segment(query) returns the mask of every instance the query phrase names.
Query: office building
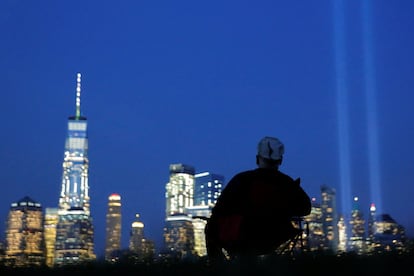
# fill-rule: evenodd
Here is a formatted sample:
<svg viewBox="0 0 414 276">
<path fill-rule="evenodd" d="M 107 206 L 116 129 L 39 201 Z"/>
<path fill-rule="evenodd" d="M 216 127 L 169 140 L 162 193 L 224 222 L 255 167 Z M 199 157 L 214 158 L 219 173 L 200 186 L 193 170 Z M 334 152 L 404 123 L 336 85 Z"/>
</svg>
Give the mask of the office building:
<svg viewBox="0 0 414 276">
<path fill-rule="evenodd" d="M 121 203 L 121 195 L 113 193 L 108 198 L 108 207 L 106 217 L 106 231 L 105 254 L 105 261 L 113 261 L 113 252 L 119 252 L 121 249 L 121 230 L 122 226 Z"/>
<path fill-rule="evenodd" d="M 351 213 L 350 226 L 351 233 L 348 241 L 349 243 L 348 251 L 354 252 L 360 255 L 366 253 L 365 240 L 365 221 L 363 216 L 363 212 L 360 210 L 358 197 L 354 197 L 353 208 Z"/>
<path fill-rule="evenodd" d="M 75 115 L 68 118 L 67 135 L 65 145 L 61 190 L 59 199 L 58 220 L 56 235 L 55 254 L 55 265 L 61 265 L 79 263 L 94 260 L 96 257 L 93 251 L 93 227 L 92 218 L 90 214 L 90 202 L 88 176 L 89 172 L 87 118 L 81 114 L 81 74 L 77 73 L 76 101 L 76 108 Z"/>
<path fill-rule="evenodd" d="M 224 187 L 224 176 L 208 172 L 204 172 L 195 174 L 194 197 L 193 206 L 187 207 L 185 212 L 192 217 L 192 221 L 194 234 L 194 250 L 199 257 L 206 256 L 207 254 L 204 230 L 208 219 L 211 215 L 211 211 L 214 206 Z"/>
<path fill-rule="evenodd" d="M 322 220 L 323 232 L 325 236 L 325 241 L 324 250 L 332 252 L 332 253 L 336 253 L 338 249 L 338 244 L 339 240 L 338 233 L 338 219 L 336 203 L 336 190 L 333 188 L 326 185 L 321 185 L 321 202 Z"/>
<path fill-rule="evenodd" d="M 210 206 L 210 207 L 214 206 L 224 187 L 224 180 L 225 182 L 224 176 L 208 172 L 204 172 L 196 174 L 195 175 L 194 200 L 194 206 Z"/>
<path fill-rule="evenodd" d="M 311 251 L 322 251 L 324 247 L 325 241 L 325 236 L 323 231 L 322 212 L 321 205 L 317 202 L 315 198 L 311 198 L 311 210 L 310 214 L 304 217 L 304 219 L 307 224 L 305 224 L 308 236 L 307 237 L 307 248 Z"/>
<path fill-rule="evenodd" d="M 7 223 L 6 238 L 5 261 L 6 265 L 13 267 L 32 266 L 43 266 L 45 263 L 45 255 L 43 221 L 43 210 L 41 204 L 26 196 L 20 200 L 12 203 L 8 216 Z"/>
<path fill-rule="evenodd" d="M 194 253 L 194 234 L 191 214 L 188 213 L 189 208 L 193 208 L 194 202 L 195 172 L 194 167 L 179 163 L 177 164 L 171 164 L 169 167 L 169 181 L 166 185 L 166 215 L 164 231 L 164 242 L 165 254 L 177 258 L 184 258 Z"/>
<path fill-rule="evenodd" d="M 194 230 L 192 221 L 191 217 L 186 214 L 174 214 L 166 218 L 164 230 L 165 254 L 169 256 L 167 258 L 180 259 L 190 258 L 196 255 L 195 249 L 194 238 Z"/>
<path fill-rule="evenodd" d="M 90 215 L 88 214 L 81 208 L 73 207 L 67 210 L 59 210 L 59 220 L 57 225 L 56 234 L 54 264 L 58 266 L 67 265 L 78 265 L 95 260 L 96 258 L 93 252 L 93 224 Z"/>
<path fill-rule="evenodd" d="M 46 265 L 50 267 L 53 267 L 54 263 L 55 243 L 56 239 L 56 229 L 58 221 L 58 208 L 46 208 L 45 210 L 44 223 L 44 236 L 46 252 Z"/>
<path fill-rule="evenodd" d="M 380 214 L 376 215 L 374 224 L 373 229 L 374 227 L 373 241 L 372 245 L 373 247 L 373 251 L 378 254 L 389 253 L 395 253 L 399 254 L 406 253 L 407 247 L 407 239 L 404 227 L 398 223 L 388 214 Z"/>
<path fill-rule="evenodd" d="M 155 246 L 154 242 L 150 240 L 145 237 L 144 228 L 144 223 L 140 219 L 140 215 L 136 213 L 135 220 L 132 222 L 131 227 L 129 245 L 129 249 L 132 254 L 135 258 L 136 262 L 152 261 L 154 257 L 155 253 Z"/>
<path fill-rule="evenodd" d="M 182 164 L 171 164 L 169 167 L 170 176 L 169 174 L 169 181 L 166 185 L 166 216 L 177 214 L 181 214 L 185 213 L 187 207 L 193 206 L 194 192 L 194 177 L 195 171 L 194 167 L 188 165 Z"/>
</svg>

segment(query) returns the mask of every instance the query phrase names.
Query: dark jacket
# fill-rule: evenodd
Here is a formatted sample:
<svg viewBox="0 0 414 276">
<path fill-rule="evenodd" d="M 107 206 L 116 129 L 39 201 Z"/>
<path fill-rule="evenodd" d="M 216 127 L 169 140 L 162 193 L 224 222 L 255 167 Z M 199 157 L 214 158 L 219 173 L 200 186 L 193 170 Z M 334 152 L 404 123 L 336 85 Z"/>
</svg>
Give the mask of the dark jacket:
<svg viewBox="0 0 414 276">
<path fill-rule="evenodd" d="M 230 254 L 237 254 L 243 252 L 258 254 L 267 254 L 274 250 L 283 243 L 297 234 L 297 229 L 292 226 L 292 218 L 308 215 L 311 210 L 311 201 L 309 197 L 300 185 L 300 179 L 294 180 L 289 176 L 276 169 L 257 168 L 257 169 L 239 173 L 232 178 L 223 190 L 215 205 L 205 230 L 207 247 L 209 256 L 219 254 L 222 248 L 226 249 Z"/>
</svg>

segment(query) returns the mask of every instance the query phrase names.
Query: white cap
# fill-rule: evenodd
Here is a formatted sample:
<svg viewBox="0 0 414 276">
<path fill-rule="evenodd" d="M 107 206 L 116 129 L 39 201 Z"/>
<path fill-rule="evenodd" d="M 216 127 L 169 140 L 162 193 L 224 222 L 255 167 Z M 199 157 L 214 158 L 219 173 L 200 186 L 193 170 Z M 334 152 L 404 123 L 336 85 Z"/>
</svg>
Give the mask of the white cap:
<svg viewBox="0 0 414 276">
<path fill-rule="evenodd" d="M 273 137 L 269 137 L 267 136 L 263 138 L 262 138 L 258 144 L 258 150 L 257 155 L 261 156 L 262 158 L 274 160 L 281 160 L 283 156 L 284 152 L 284 146 L 282 142 L 278 139 Z"/>
</svg>

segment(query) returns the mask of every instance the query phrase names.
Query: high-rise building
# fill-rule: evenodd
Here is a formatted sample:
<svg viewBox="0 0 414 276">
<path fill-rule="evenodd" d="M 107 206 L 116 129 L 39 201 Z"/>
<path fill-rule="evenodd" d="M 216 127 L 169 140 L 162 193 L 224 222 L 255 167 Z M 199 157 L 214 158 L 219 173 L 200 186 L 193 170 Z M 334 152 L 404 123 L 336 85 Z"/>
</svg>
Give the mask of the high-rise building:
<svg viewBox="0 0 414 276">
<path fill-rule="evenodd" d="M 44 235 L 46 251 L 46 265 L 50 267 L 53 267 L 54 263 L 55 243 L 56 239 L 56 228 L 58 220 L 58 208 L 47 208 L 45 209 L 44 228 Z"/>
<path fill-rule="evenodd" d="M 367 253 L 371 253 L 373 251 L 374 247 L 373 238 L 374 240 L 375 229 L 376 209 L 376 207 L 374 203 L 371 203 L 369 211 L 368 219 L 367 232 L 366 243 L 367 249 Z"/>
<path fill-rule="evenodd" d="M 26 266 L 41 266 L 45 264 L 44 254 L 45 256 L 43 221 L 43 210 L 41 204 L 26 196 L 20 200 L 12 203 L 8 216 L 6 235 L 6 240 L 5 261 L 7 265 L 19 267 Z"/>
<path fill-rule="evenodd" d="M 323 231 L 325 235 L 325 243 L 324 250 L 329 251 L 336 253 L 338 249 L 338 244 L 339 240 L 338 233 L 338 228 L 337 224 L 338 222 L 338 218 L 336 204 L 336 190 L 333 188 L 326 185 L 321 185 L 321 203 L 322 219 Z"/>
<path fill-rule="evenodd" d="M 208 172 L 203 172 L 201 173 L 195 174 L 194 200 L 194 205 L 197 206 L 210 206 L 210 207 L 214 206 L 224 187 L 224 180 L 225 182 L 224 176 Z"/>
<path fill-rule="evenodd" d="M 140 215 L 136 214 L 135 220 L 131 225 L 130 237 L 129 242 L 129 250 L 132 252 L 140 254 L 143 246 L 144 234 L 144 223 L 139 219 Z"/>
<path fill-rule="evenodd" d="M 186 213 L 192 217 L 192 221 L 194 233 L 194 248 L 197 255 L 201 257 L 207 255 L 207 254 L 204 230 L 208 219 L 211 215 L 212 208 L 213 208 L 224 187 L 224 176 L 207 172 L 204 172 L 195 174 L 194 197 L 193 206 L 186 207 Z"/>
<path fill-rule="evenodd" d="M 339 216 L 338 225 L 338 249 L 337 253 L 340 254 L 347 252 L 348 248 L 347 249 L 348 244 L 347 227 L 343 214 Z"/>
<path fill-rule="evenodd" d="M 118 194 L 111 194 L 108 198 L 108 207 L 106 217 L 106 232 L 105 255 L 105 260 L 109 261 L 113 260 L 113 253 L 121 251 L 121 227 L 122 223 L 121 208 L 121 196 Z"/>
<path fill-rule="evenodd" d="M 136 217 L 131 226 L 129 245 L 129 249 L 135 258 L 136 262 L 152 261 L 154 257 L 155 253 L 155 246 L 154 242 L 146 238 L 144 232 L 144 223 L 140 219 L 140 215 L 136 213 Z"/>
<path fill-rule="evenodd" d="M 83 209 L 74 207 L 59 214 L 59 219 L 56 231 L 55 254 L 54 264 L 59 266 L 62 265 L 76 265 L 97 259 L 93 252 L 93 227 L 91 218 Z"/>
<path fill-rule="evenodd" d="M 304 221 L 305 220 L 309 229 L 307 238 L 308 246 L 307 246 L 310 251 L 322 251 L 324 247 L 325 242 L 325 238 L 323 230 L 322 213 L 321 206 L 316 200 L 316 198 L 311 198 L 311 210 L 310 214 L 304 217 Z"/>
<path fill-rule="evenodd" d="M 75 115 L 68 118 L 68 130 L 65 145 L 62 180 L 59 204 L 58 216 L 59 218 L 56 231 L 55 256 L 55 265 L 75 264 L 95 259 L 93 237 L 94 233 L 93 228 L 92 218 L 90 214 L 90 203 L 88 177 L 89 171 L 88 146 L 87 118 L 81 115 L 81 103 L 80 99 L 81 91 L 81 74 L 77 73 L 76 101 L 76 110 Z"/>
<path fill-rule="evenodd" d="M 169 167 L 169 181 L 166 185 L 166 215 L 164 231 L 164 242 L 165 254 L 170 256 L 182 258 L 187 257 L 194 252 L 194 232 L 191 215 L 188 210 L 192 208 L 194 200 L 195 171 L 194 167 L 183 164 L 171 164 Z"/>
<path fill-rule="evenodd" d="M 195 171 L 194 167 L 188 165 L 182 164 L 171 164 L 169 167 L 170 174 L 169 181 L 166 185 L 166 216 L 177 214 L 182 214 L 186 212 L 186 208 L 193 206 L 194 192 L 194 177 Z"/>
<path fill-rule="evenodd" d="M 366 252 L 365 241 L 365 221 L 363 216 L 363 212 L 361 211 L 359 206 L 358 197 L 354 197 L 353 208 L 351 213 L 350 226 L 351 234 L 348 240 L 349 244 L 348 250 L 354 252 L 358 254 L 363 254 Z"/>
<path fill-rule="evenodd" d="M 396 222 L 389 214 L 379 214 L 381 215 L 376 215 L 374 224 L 373 247 L 374 247 L 373 251 L 376 253 L 386 253 L 392 252 L 401 254 L 402 253 L 406 253 L 407 248 L 406 244 L 407 242 L 407 238 L 405 232 L 405 228 L 401 225 Z"/>
<path fill-rule="evenodd" d="M 166 218 L 164 230 L 165 252 L 170 258 L 182 259 L 194 256 L 196 254 L 195 250 L 194 237 L 194 229 L 192 219 L 191 217 L 185 214 L 174 214 Z"/>
</svg>

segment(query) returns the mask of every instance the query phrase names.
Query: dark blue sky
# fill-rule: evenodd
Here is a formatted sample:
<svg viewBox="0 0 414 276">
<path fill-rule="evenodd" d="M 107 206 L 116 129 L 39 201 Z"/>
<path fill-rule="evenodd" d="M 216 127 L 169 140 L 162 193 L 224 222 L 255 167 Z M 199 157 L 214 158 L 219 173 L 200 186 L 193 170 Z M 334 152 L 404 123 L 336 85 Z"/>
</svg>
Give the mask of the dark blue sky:
<svg viewBox="0 0 414 276">
<path fill-rule="evenodd" d="M 286 145 L 286 153 L 281 169 L 295 178 L 301 176 L 304 189 L 319 200 L 321 184 L 334 187 L 338 194 L 338 208 L 345 206 L 342 191 L 349 191 L 349 206 L 353 196 L 359 196 L 361 209 L 368 214 L 372 189 L 381 195 L 381 210 L 406 227 L 409 236 L 414 236 L 414 179 L 413 75 L 414 69 L 414 1 L 343 1 L 337 0 L 300 1 L 51 1 L 4 0 L 0 2 L 0 72 L 2 125 L 0 135 L 0 182 L 4 196 L 0 204 L 0 221 L 5 222 L 11 203 L 27 195 L 41 203 L 43 207 L 57 207 L 60 190 L 64 144 L 68 117 L 75 114 L 76 72 L 82 73 L 82 114 L 88 118 L 91 210 L 95 224 L 96 254 L 103 255 L 105 216 L 108 195 L 119 192 L 123 205 L 123 248 L 128 246 L 128 233 L 136 212 L 141 214 L 147 236 L 161 246 L 165 204 L 165 185 L 168 181 L 170 163 L 182 163 L 194 166 L 197 172 L 208 171 L 224 175 L 227 181 L 237 172 L 255 167 L 256 143 L 264 135 L 278 136 Z M 0 233 L 4 237 L 5 226 Z"/>
</svg>

